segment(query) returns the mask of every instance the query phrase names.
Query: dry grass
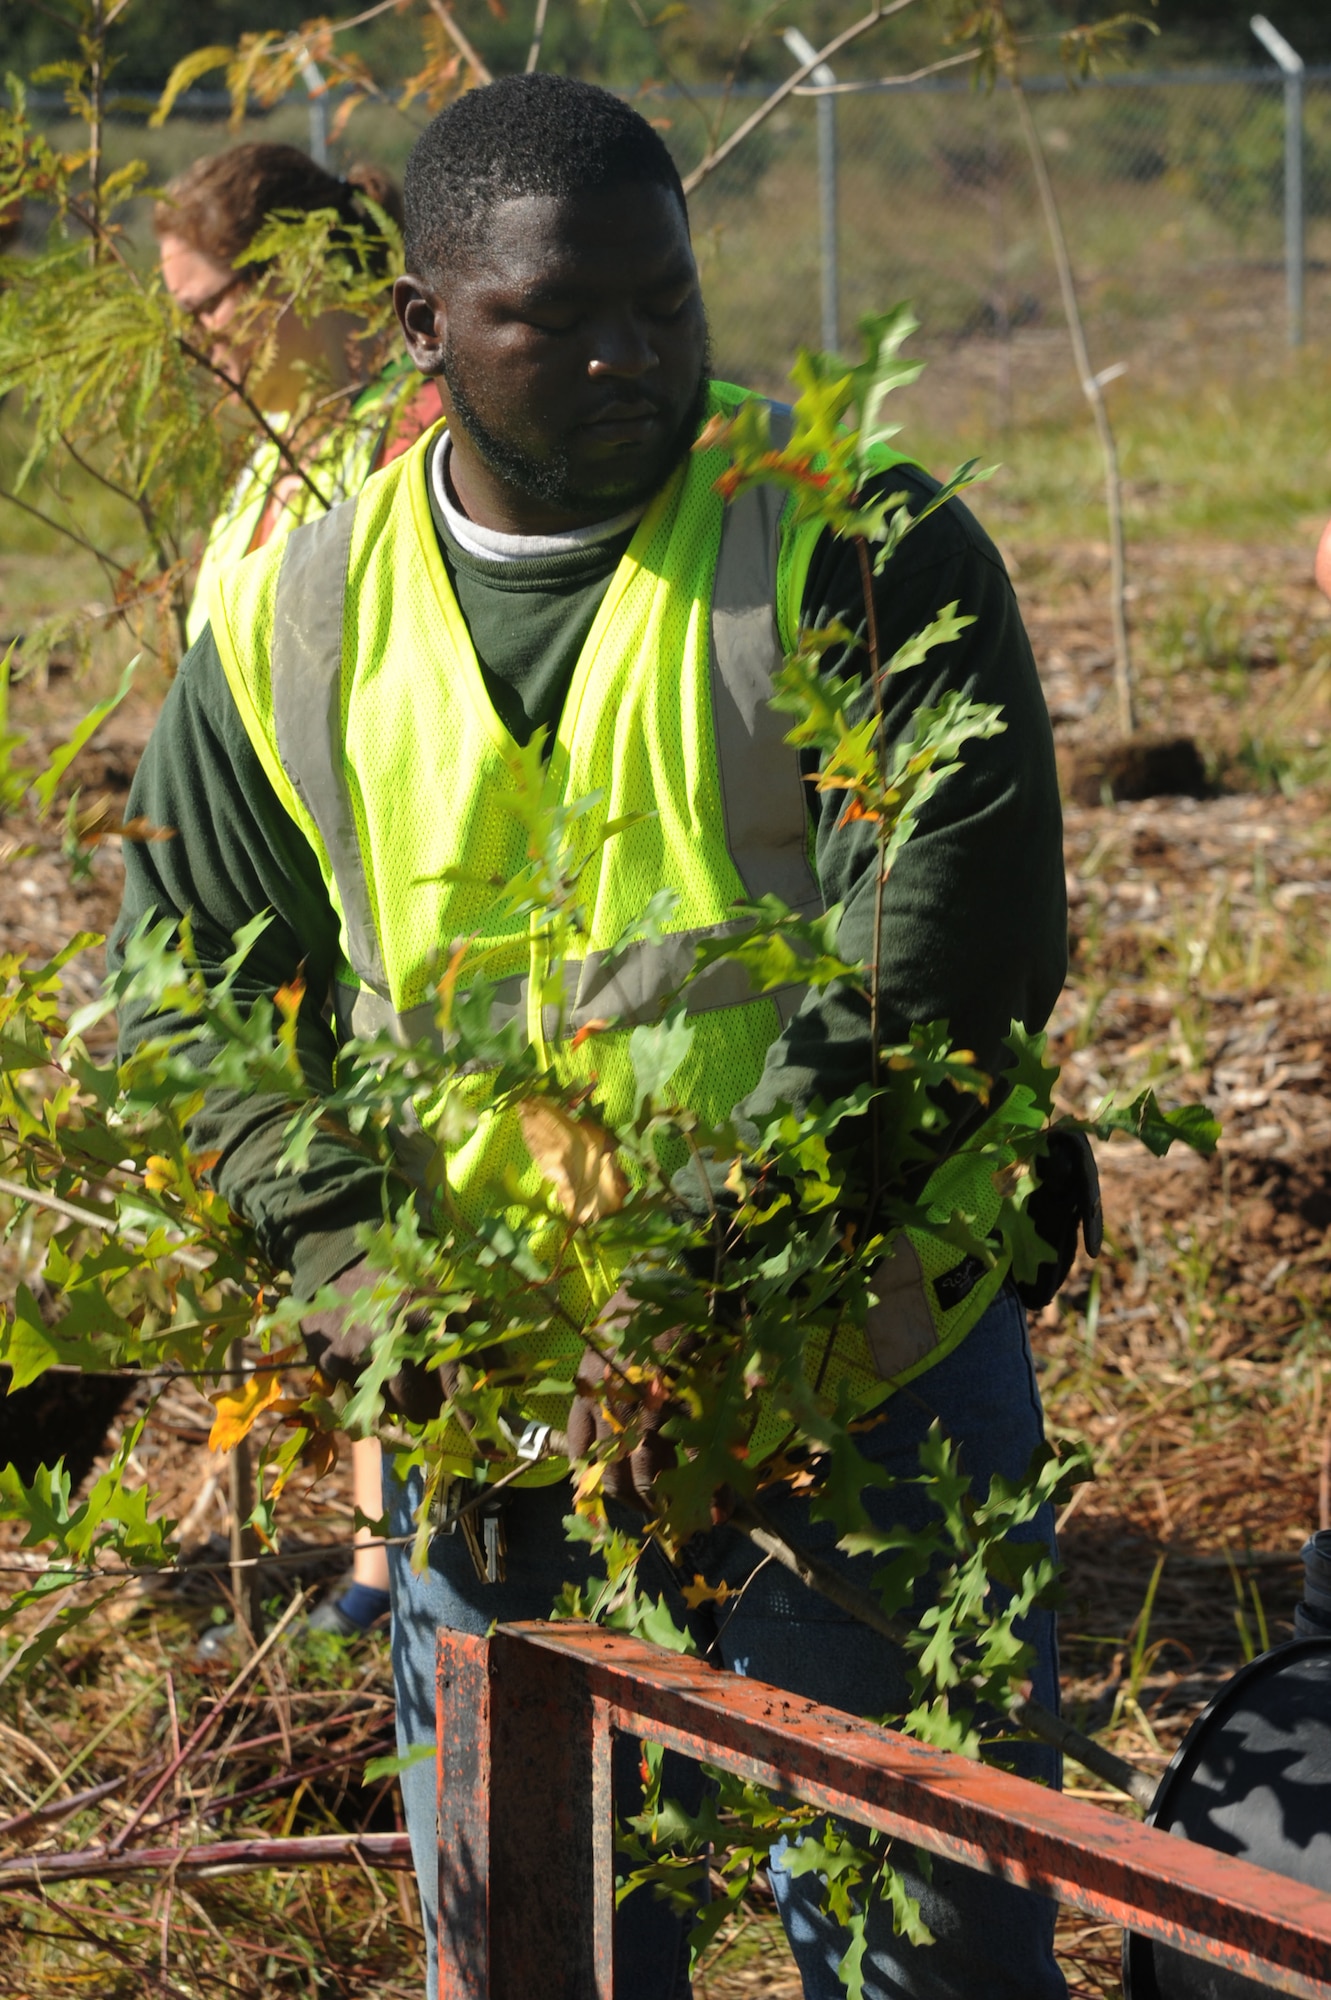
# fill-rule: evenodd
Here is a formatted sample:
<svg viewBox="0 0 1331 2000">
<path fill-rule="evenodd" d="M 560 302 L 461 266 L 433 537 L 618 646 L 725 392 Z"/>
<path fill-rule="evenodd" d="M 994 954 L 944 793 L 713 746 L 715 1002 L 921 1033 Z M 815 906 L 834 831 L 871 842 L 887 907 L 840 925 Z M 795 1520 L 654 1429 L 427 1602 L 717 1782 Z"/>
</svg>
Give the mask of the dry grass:
<svg viewBox="0 0 1331 2000">
<path fill-rule="evenodd" d="M 92 1880 L 0 1895 L 0 1992 L 24 2000 L 88 1988 L 115 2000 L 145 1993 L 272 2000 L 289 1995 L 419 1995 L 423 1985 L 422 1935 L 408 1875 L 352 1865 L 188 1877 L 165 1870 L 108 1883 Z M 352 1653 L 334 1641 L 310 1637 L 291 1649 L 276 1648 L 135 1831 L 134 1839 L 155 1846 L 189 1845 L 222 1838 L 401 1829 L 400 1809 L 392 1782 L 363 1789 L 360 1776 L 367 1758 L 392 1750 L 392 1699 L 386 1640 L 374 1639 Z M 198 1607 L 159 1606 L 73 1645 L 28 1694 L 4 1689 L 0 1731 L 4 1738 L 3 1809 L 8 1818 L 48 1792 L 57 1797 L 118 1778 L 121 1788 L 58 1821 L 15 1830 L 5 1848 L 28 1855 L 79 1850 L 114 1837 L 220 1694 L 232 1667 L 202 1669 L 193 1656 Z M 76 1772 L 72 1760 L 111 1724 L 110 1732 Z"/>
<path fill-rule="evenodd" d="M 122 1591 L 51 1656 L 27 1688 L 15 1676 L 0 1687 L 0 1849 L 6 1859 L 81 1852 L 133 1831 L 133 1845 L 171 1849 L 214 1841 L 403 1830 L 395 1780 L 361 1783 L 366 1762 L 393 1752 L 392 1682 L 386 1633 L 350 1646 L 295 1625 L 213 1717 L 247 1655 L 236 1645 L 203 1659 L 198 1639 L 228 1613 L 225 1483 L 221 1462 L 206 1449 L 208 1406 L 192 1387 L 178 1382 L 161 1398 L 136 1456 L 157 1505 L 181 1521 L 199 1563 L 181 1575 Z M 27 2000 L 90 1988 L 112 2000 L 147 1994 L 265 2000 L 375 1992 L 390 2000 L 416 2000 L 423 1989 L 423 1936 L 409 1872 L 353 1864 L 200 1875 L 158 1870 L 120 1879 L 0 1891 L 0 1993 Z M 298 1589 L 312 1596 L 345 1569 L 352 1512 L 346 1480 L 339 1473 L 300 1498 L 283 1547 L 300 1558 L 274 1572 L 267 1611 L 275 1620 Z M 54 1819 L 13 1820 L 110 1784 L 116 1788 Z M 174 1761 L 206 1722 L 207 1733 L 163 1787 Z M 7 1533 L 2 1558 L 11 1575 L 23 1556 Z M 111 1446 L 143 1397 L 139 1395 L 112 1429 Z"/>
</svg>

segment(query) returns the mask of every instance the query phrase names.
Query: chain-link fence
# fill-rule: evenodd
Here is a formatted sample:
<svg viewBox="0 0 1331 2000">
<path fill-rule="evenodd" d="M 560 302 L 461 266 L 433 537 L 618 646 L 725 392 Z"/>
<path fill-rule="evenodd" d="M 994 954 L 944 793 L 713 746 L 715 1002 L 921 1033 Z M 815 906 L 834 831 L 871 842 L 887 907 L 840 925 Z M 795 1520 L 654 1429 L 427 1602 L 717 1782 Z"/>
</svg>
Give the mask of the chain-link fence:
<svg viewBox="0 0 1331 2000">
<path fill-rule="evenodd" d="M 717 372 L 760 388 L 780 388 L 798 344 L 824 344 L 828 136 L 835 138 L 836 314 L 842 347 L 853 345 L 856 317 L 904 298 L 914 302 L 932 360 L 926 393 L 935 406 L 983 378 L 992 420 L 1028 419 L 1051 398 L 1075 393 L 1054 267 L 1011 92 L 938 77 L 914 86 L 857 85 L 789 100 L 695 193 L 691 209 L 712 321 Z M 1257 355 L 1279 355 L 1289 339 L 1286 258 L 1287 89 L 1277 69 L 1125 73 L 1071 89 L 1062 78 L 1034 79 L 1026 87 L 1060 201 L 1096 366 L 1145 366 L 1163 353 L 1171 365 L 1231 377 Z M 1301 85 L 1306 338 L 1313 345 L 1331 344 L 1331 69 L 1307 69 Z M 311 143 L 310 105 L 297 96 L 233 134 L 207 92 L 190 92 L 191 114 L 146 132 L 141 117 L 110 129 L 109 160 L 144 152 L 162 180 L 192 157 L 253 136 Z M 400 175 L 416 125 L 373 107 L 359 114 L 334 152 L 334 164 L 370 156 Z M 685 168 L 701 151 L 691 115 L 679 100 L 652 98 Z M 75 143 L 51 102 L 52 136 Z M 147 250 L 146 208 L 136 227 Z M 746 94 L 730 115 L 753 108 Z"/>
<path fill-rule="evenodd" d="M 827 235 L 820 192 L 819 117 L 835 120 L 837 317 L 843 346 L 852 340 L 857 315 L 906 297 L 913 301 L 936 359 L 984 346 L 1000 395 L 1063 333 L 1056 275 L 1011 91 L 984 94 L 941 79 L 910 88 L 870 86 L 788 104 L 697 192 L 693 206 L 721 369 L 736 379 L 770 385 L 782 378 L 795 345 L 821 341 Z M 1286 254 L 1287 93 L 1278 71 L 1129 74 L 1071 89 L 1059 79 L 1026 86 L 1058 195 L 1097 367 L 1183 341 L 1214 363 L 1289 341 Z M 1331 331 L 1331 72 L 1308 69 L 1302 82 L 1302 200 L 1307 339 L 1325 344 Z"/>
</svg>

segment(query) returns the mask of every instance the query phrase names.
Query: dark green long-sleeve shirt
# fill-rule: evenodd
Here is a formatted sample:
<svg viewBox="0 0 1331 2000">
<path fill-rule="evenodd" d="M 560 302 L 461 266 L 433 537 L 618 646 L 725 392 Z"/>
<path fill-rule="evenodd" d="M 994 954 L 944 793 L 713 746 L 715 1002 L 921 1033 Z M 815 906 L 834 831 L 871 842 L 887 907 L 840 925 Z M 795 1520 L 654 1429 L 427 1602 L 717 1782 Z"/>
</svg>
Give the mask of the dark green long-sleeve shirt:
<svg viewBox="0 0 1331 2000">
<path fill-rule="evenodd" d="M 1014 1017 L 1034 1030 L 1046 1021 L 1065 975 L 1066 929 L 1061 823 L 1050 728 L 1027 637 L 999 555 L 965 507 L 954 500 L 910 534 L 875 587 L 881 657 L 886 658 L 952 601 L 976 623 L 920 666 L 887 682 L 887 726 L 893 740 L 909 732 L 914 712 L 953 689 L 1002 706 L 1006 732 L 966 747 L 961 768 L 941 787 L 892 871 L 885 890 L 879 1014 L 885 1039 L 902 1039 L 910 1023 L 947 1018 L 955 1041 L 993 1067 Z M 127 844 L 125 899 L 108 958 L 114 969 L 138 921 L 191 914 L 195 950 L 206 973 L 231 953 L 233 933 L 263 910 L 272 918 L 245 964 L 239 995 L 271 995 L 302 967 L 310 996 L 325 993 L 337 962 L 338 925 L 312 851 L 273 793 L 235 707 L 210 631 L 187 654 L 148 745 L 131 793 L 129 812 L 176 831 L 169 841 Z M 301 1172 L 277 1174 L 286 1106 L 218 1091 L 195 1123 L 195 1144 L 219 1155 L 212 1175 L 225 1198 L 253 1225 L 262 1249 L 305 1297 L 356 1257 L 355 1227 L 382 1214 L 381 1172 L 328 1134 L 317 1137 Z M 460 550 L 436 511 L 435 528 L 495 706 L 511 733 L 526 741 L 539 723 L 556 724 L 574 665 L 627 539 L 533 562 L 494 564 Z M 869 1075 L 868 1013 L 862 999 L 836 988 L 811 996 L 773 1046 L 748 1110 L 843 1095 Z M 840 824 L 842 796 L 809 788 L 817 870 L 825 901 L 844 904 L 838 947 L 849 960 L 871 960 L 874 898 L 871 827 Z M 827 536 L 814 553 L 802 606 L 805 624 L 837 617 L 856 630 L 864 619 L 855 552 Z M 298 1045 L 308 1079 L 331 1079 L 336 1044 L 313 999 L 301 1012 Z M 121 1022 L 122 1051 L 174 1023 L 127 1010 Z M 935 484 L 916 468 L 898 467 L 889 478 L 916 510 Z"/>
</svg>

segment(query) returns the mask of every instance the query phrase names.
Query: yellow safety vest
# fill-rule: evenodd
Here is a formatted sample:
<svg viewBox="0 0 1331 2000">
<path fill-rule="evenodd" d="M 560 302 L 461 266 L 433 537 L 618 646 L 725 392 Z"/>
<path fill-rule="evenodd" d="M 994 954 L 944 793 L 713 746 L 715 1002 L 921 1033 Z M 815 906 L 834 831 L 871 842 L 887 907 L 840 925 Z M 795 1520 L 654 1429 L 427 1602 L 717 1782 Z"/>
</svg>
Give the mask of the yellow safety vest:
<svg viewBox="0 0 1331 2000">
<path fill-rule="evenodd" d="M 393 424 L 401 372 L 389 369 L 357 394 L 347 420 L 319 439 L 304 453 L 304 465 L 319 495 L 295 478 L 277 443 L 262 438 L 241 471 L 208 535 L 186 621 L 187 644 L 194 644 L 208 624 L 213 590 L 218 576 L 250 553 L 274 491 L 286 478 L 294 481 L 265 546 L 283 540 L 292 529 L 358 493 L 379 457 L 387 426 Z M 268 414 L 271 427 L 280 434 L 288 421 L 285 411 Z"/>
<path fill-rule="evenodd" d="M 511 880 L 526 862 L 523 831 L 503 800 L 513 792 L 512 741 L 493 709 L 440 551 L 427 500 L 427 458 L 437 427 L 347 502 L 217 577 L 211 599 L 212 629 L 237 707 L 277 796 L 315 852 L 341 926 L 342 967 L 331 1002 L 342 1037 L 391 1027 L 409 1044 L 434 1029 L 437 983 L 455 941 L 471 938 L 504 1007 L 536 1034 L 556 1034 L 557 1020 L 530 1017 L 531 945 L 526 919 L 496 919 L 490 882 Z M 790 525 L 779 488 L 755 487 L 727 509 L 714 487 L 725 454 L 692 452 L 651 502 L 608 588 L 571 678 L 549 764 L 565 803 L 600 797 L 581 825 L 588 852 L 606 821 L 642 816 L 595 851 L 582 880 L 590 937 L 584 958 L 566 967 L 564 1033 L 609 1016 L 616 1026 L 560 1060 L 564 1071 L 597 1076 L 597 1095 L 610 1129 L 632 1117 L 633 1083 L 626 1042 L 634 1024 L 655 1019 L 694 961 L 695 945 L 732 925 L 735 900 L 771 892 L 805 915 L 824 907 L 811 861 L 805 783 L 783 719 L 769 704 L 773 675 L 793 645 L 818 524 Z M 671 1090 L 705 1119 L 721 1123 L 758 1082 L 768 1048 L 804 997 L 798 986 L 755 998 L 742 966 L 723 962 L 686 990 L 695 1039 Z M 542 1186 L 515 1114 L 487 1112 L 488 1077 L 468 1079 L 479 1122 L 469 1136 L 444 1148 L 449 1192 L 471 1222 L 503 1212 L 515 1186 L 539 1198 Z M 1005 1274 L 999 1265 L 951 1302 L 929 1287 L 930 1330 L 907 1366 L 885 1383 L 861 1329 L 839 1337 L 822 1385 L 831 1392 L 842 1378 L 866 1407 L 955 1347 L 993 1297 Z M 660 941 L 611 951 L 657 890 L 668 884 L 679 896 Z M 926 1279 L 957 1269 L 956 1250 L 912 1232 L 913 1252 Z M 553 1326 L 534 1359 L 578 1352 L 577 1335 Z M 709 412 L 735 409 L 746 392 L 714 383 Z M 604 1301 L 573 1285 L 564 1305 L 584 1317 Z M 760 1456 L 780 1435 L 761 1418 L 750 1448 Z"/>
</svg>

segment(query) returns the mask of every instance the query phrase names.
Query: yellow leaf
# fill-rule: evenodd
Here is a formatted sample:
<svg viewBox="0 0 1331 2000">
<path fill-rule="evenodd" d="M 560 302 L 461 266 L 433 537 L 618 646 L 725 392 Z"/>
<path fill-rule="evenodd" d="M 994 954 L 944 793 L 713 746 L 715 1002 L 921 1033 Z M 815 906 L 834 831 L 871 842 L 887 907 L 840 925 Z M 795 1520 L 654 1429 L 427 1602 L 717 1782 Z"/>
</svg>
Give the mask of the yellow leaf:
<svg viewBox="0 0 1331 2000">
<path fill-rule="evenodd" d="M 574 1502 L 575 1512 L 584 1515 L 596 1515 L 604 1513 L 604 1503 L 602 1489 L 607 1467 L 606 1461 L 600 1460 L 585 1465 L 581 1468 L 575 1487 Z"/>
<path fill-rule="evenodd" d="M 214 1392 L 210 1397 L 217 1412 L 209 1437 L 209 1447 L 215 1451 L 230 1451 L 245 1437 L 260 1414 L 278 1404 L 283 1398 L 281 1369 L 299 1350 L 294 1346 L 267 1358 L 268 1366 L 259 1369 L 238 1388 Z"/>
<path fill-rule="evenodd" d="M 701 1575 L 695 1575 L 694 1582 L 683 1587 L 682 1594 L 689 1609 L 696 1609 L 706 1603 L 725 1603 L 734 1592 L 724 1581 L 716 1587 L 707 1584 Z"/>
<path fill-rule="evenodd" d="M 303 979 L 297 978 L 279 987 L 275 995 L 275 1002 L 285 1021 L 291 1021 L 298 1013 L 304 996 L 305 986 Z"/>
<path fill-rule="evenodd" d="M 173 69 L 157 106 L 149 120 L 150 127 L 158 127 L 164 124 L 181 93 L 210 71 L 230 65 L 235 53 L 230 47 L 214 45 L 195 50 L 178 61 Z"/>
<path fill-rule="evenodd" d="M 442 1007 L 442 1024 L 446 1030 L 451 1028 L 453 1007 L 458 978 L 466 961 L 476 934 L 472 933 L 455 944 L 446 969 L 437 989 Z"/>
<path fill-rule="evenodd" d="M 539 1171 L 552 1186 L 561 1209 L 578 1226 L 617 1212 L 622 1206 L 629 1190 L 629 1180 L 615 1157 L 616 1143 L 611 1134 L 591 1119 L 576 1120 L 548 1099 L 528 1099 L 518 1107 L 526 1145 Z"/>
<path fill-rule="evenodd" d="M 729 443 L 732 432 L 732 420 L 718 413 L 709 420 L 693 444 L 692 449 L 700 453 L 719 448 Z"/>
<path fill-rule="evenodd" d="M 607 1031 L 613 1024 L 611 1019 L 598 1017 L 585 1023 L 575 1034 L 570 1045 L 572 1050 L 576 1050 L 591 1036 Z"/>
<path fill-rule="evenodd" d="M 330 130 L 330 139 L 335 145 L 343 136 L 352 114 L 366 101 L 366 93 L 353 91 L 342 99 L 335 112 Z"/>
</svg>

